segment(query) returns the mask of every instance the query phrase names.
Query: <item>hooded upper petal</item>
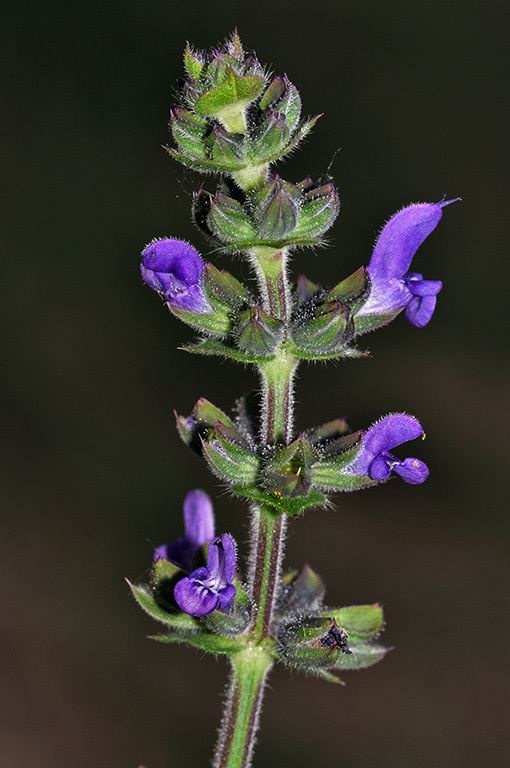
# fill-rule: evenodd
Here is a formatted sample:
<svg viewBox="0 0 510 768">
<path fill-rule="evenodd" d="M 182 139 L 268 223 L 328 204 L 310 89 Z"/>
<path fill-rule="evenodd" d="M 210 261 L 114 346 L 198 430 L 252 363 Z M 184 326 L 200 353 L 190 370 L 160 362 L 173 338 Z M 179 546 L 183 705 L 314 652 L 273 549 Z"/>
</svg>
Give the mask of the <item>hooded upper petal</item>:
<svg viewBox="0 0 510 768">
<path fill-rule="evenodd" d="M 409 268 L 416 251 L 430 233 L 434 230 L 442 216 L 442 209 L 447 203 L 433 203 L 413 204 L 401 210 L 390 219 L 384 227 L 376 242 L 368 268 L 370 276 L 373 281 L 402 278 Z"/>
<path fill-rule="evenodd" d="M 209 497 L 204 491 L 197 489 L 188 493 L 183 503 L 185 532 L 186 538 L 197 547 L 203 546 L 214 538 L 214 532 L 215 524 L 212 504 Z"/>
<path fill-rule="evenodd" d="M 202 490 L 198 489 L 188 493 L 183 503 L 185 535 L 168 544 L 163 545 L 157 548 L 154 553 L 154 562 L 161 558 L 169 561 L 184 571 L 190 572 L 193 568 L 198 550 L 214 538 L 214 516 L 212 504 L 208 496 Z"/>
</svg>

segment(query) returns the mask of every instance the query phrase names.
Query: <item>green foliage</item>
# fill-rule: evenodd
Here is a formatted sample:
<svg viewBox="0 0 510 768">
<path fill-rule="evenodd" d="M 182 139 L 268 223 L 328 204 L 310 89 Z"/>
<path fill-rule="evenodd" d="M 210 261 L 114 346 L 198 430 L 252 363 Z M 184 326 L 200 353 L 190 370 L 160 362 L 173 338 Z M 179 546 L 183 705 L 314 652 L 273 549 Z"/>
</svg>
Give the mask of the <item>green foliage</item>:
<svg viewBox="0 0 510 768">
<path fill-rule="evenodd" d="M 328 608 L 321 611 L 320 615 L 330 617 L 335 619 L 337 623 L 345 628 L 353 645 L 375 638 L 383 630 L 383 610 L 381 605 L 376 603 L 367 605 L 353 606 L 332 609 Z"/>
<path fill-rule="evenodd" d="M 164 643 L 183 643 L 209 653 L 217 655 L 231 655 L 243 650 L 247 646 L 244 641 L 215 634 L 209 633 L 193 634 L 181 632 L 168 635 L 160 635 L 152 636 L 152 639 Z"/>
<path fill-rule="evenodd" d="M 195 633 L 203 631 L 203 627 L 198 620 L 191 616 L 180 611 L 166 611 L 159 606 L 154 598 L 151 590 L 147 587 L 135 586 L 128 581 L 128 584 L 134 597 L 141 608 L 154 619 L 166 625 L 170 629 L 188 634 Z"/>
</svg>

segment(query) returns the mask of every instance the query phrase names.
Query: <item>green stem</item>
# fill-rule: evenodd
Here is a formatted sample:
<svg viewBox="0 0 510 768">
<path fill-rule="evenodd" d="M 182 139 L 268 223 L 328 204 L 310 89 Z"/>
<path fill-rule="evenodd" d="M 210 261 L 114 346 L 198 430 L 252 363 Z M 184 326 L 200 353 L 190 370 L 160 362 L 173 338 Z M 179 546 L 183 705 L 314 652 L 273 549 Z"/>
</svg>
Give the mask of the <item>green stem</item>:
<svg viewBox="0 0 510 768">
<path fill-rule="evenodd" d="M 254 618 L 250 631 L 248 649 L 232 656 L 232 676 L 213 766 L 217 768 L 249 768 L 262 702 L 264 683 L 272 664 L 271 645 L 271 631 L 278 586 L 281 580 L 281 564 L 286 525 L 286 515 L 270 506 L 261 505 L 253 507 L 253 526 L 251 542 L 249 590 L 254 604 Z M 281 443 L 288 444 L 292 437 L 293 392 L 292 387 L 294 373 L 298 362 L 286 349 L 290 312 L 290 296 L 286 271 L 287 254 L 285 250 L 258 246 L 251 249 L 250 258 L 257 275 L 264 311 L 283 322 L 283 335 L 280 347 L 273 360 L 259 365 L 262 384 L 263 406 L 263 421 L 261 433 L 261 445 L 268 447 Z"/>
<path fill-rule="evenodd" d="M 213 762 L 213 768 L 247 768 L 250 764 L 260 712 L 265 681 L 272 664 L 272 654 L 264 646 L 252 644 L 247 649 L 232 656 L 232 673 L 228 692 L 227 705 L 220 730 L 220 734 Z"/>
<path fill-rule="evenodd" d="M 250 165 L 245 168 L 233 173 L 232 176 L 238 185 L 246 192 L 252 192 L 260 188 L 266 183 L 268 172 L 268 165 L 266 163 L 258 165 Z"/>
<path fill-rule="evenodd" d="M 260 642 L 269 636 L 278 584 L 280 580 L 281 565 L 286 527 L 286 515 L 269 506 L 262 505 L 254 509 L 252 538 L 253 548 L 251 560 L 252 564 L 252 570 L 250 576 L 250 589 L 256 610 L 253 632 L 254 641 Z"/>
<path fill-rule="evenodd" d="M 282 348 L 273 360 L 258 365 L 262 381 L 262 404 L 263 418 L 261 436 L 261 442 L 265 445 L 273 445 L 279 443 L 287 444 L 291 441 L 293 425 L 293 378 L 298 362 L 296 358 Z"/>
</svg>

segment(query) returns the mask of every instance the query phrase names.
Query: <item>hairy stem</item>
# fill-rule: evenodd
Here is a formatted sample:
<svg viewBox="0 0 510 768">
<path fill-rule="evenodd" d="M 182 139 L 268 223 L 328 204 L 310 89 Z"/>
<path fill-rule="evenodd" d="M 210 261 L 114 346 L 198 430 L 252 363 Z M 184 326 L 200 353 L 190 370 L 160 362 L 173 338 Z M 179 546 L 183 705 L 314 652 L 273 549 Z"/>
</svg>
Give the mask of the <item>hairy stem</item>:
<svg viewBox="0 0 510 768">
<path fill-rule="evenodd" d="M 227 699 L 227 705 L 220 730 L 220 734 L 213 762 L 213 768 L 246 768 L 250 765 L 258 724 L 265 681 L 272 664 L 272 658 L 270 652 L 260 645 L 252 644 L 245 650 L 232 656 L 232 670 Z"/>
<path fill-rule="evenodd" d="M 256 606 L 256 612 L 253 630 L 254 640 L 260 641 L 269 636 L 272 621 L 274 605 L 277 594 L 277 589 L 280 578 L 281 564 L 286 526 L 286 515 L 271 507 L 262 505 L 254 508 L 252 571 L 250 575 L 250 588 L 253 600 Z"/>
<path fill-rule="evenodd" d="M 232 657 L 232 675 L 214 761 L 214 768 L 249 768 L 257 731 L 265 681 L 272 663 L 270 651 L 272 622 L 278 587 L 281 579 L 281 564 L 286 525 L 285 514 L 268 505 L 254 506 L 251 542 L 249 590 L 254 604 L 254 615 L 248 648 Z M 258 246 L 250 250 L 250 258 L 256 272 L 264 311 L 283 322 L 282 342 L 273 360 L 258 365 L 262 383 L 263 411 L 261 442 L 267 448 L 281 443 L 288 444 L 292 438 L 293 396 L 293 379 L 298 360 L 291 355 L 286 348 L 290 315 L 290 295 L 286 270 L 287 255 L 285 250 Z"/>
</svg>

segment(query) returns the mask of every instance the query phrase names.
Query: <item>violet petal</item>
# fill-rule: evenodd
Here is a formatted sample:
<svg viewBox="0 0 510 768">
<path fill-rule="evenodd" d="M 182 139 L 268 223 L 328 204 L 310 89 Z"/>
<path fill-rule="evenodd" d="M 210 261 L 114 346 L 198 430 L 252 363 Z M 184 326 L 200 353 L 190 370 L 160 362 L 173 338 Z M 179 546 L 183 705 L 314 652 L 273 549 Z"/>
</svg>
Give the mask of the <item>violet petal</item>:
<svg viewBox="0 0 510 768">
<path fill-rule="evenodd" d="M 205 265 L 197 251 L 187 243 L 174 239 L 161 239 L 150 243 L 144 250 L 141 257 L 140 270 L 142 277 L 149 287 L 158 292 L 171 307 L 201 313 L 207 313 L 212 311 L 206 297 L 203 281 L 203 276 Z"/>
<path fill-rule="evenodd" d="M 415 458 L 407 458 L 402 462 L 394 465 L 393 470 L 406 482 L 412 484 L 421 484 L 426 480 L 429 474 L 429 470 L 426 464 L 420 460 Z"/>
<path fill-rule="evenodd" d="M 207 494 L 201 490 L 197 489 L 188 493 L 184 501 L 184 521 L 186 538 L 197 547 L 201 547 L 214 538 L 214 530 L 215 524 L 212 504 Z"/>
<path fill-rule="evenodd" d="M 218 595 L 203 585 L 200 581 L 196 581 L 192 575 L 189 577 L 185 577 L 176 584 L 174 591 L 174 596 L 177 603 L 181 610 L 190 615 L 198 617 L 204 616 L 209 614 L 216 610 L 220 602 Z"/>
<path fill-rule="evenodd" d="M 422 297 L 417 295 L 413 296 L 406 308 L 406 318 L 409 322 L 417 327 L 424 327 L 430 320 L 434 312 L 437 301 L 437 296 L 432 295 Z"/>
</svg>

